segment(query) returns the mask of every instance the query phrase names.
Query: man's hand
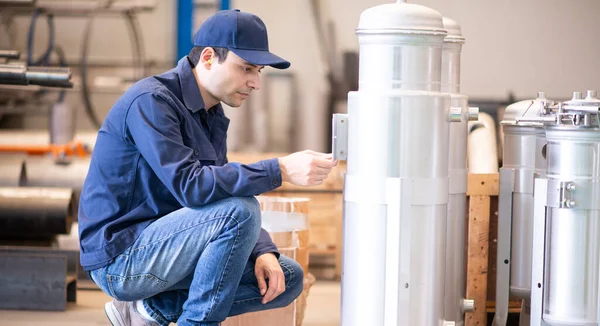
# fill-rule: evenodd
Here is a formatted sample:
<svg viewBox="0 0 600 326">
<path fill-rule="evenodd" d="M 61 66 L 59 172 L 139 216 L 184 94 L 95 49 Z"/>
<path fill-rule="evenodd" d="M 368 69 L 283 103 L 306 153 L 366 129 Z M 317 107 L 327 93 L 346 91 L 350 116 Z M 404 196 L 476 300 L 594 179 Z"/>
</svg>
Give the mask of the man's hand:
<svg viewBox="0 0 600 326">
<path fill-rule="evenodd" d="M 256 259 L 255 266 L 255 275 L 257 279 L 260 293 L 263 297 L 262 304 L 265 304 L 271 301 L 285 291 L 285 277 L 278 260 L 274 253 L 266 253 L 261 255 Z M 266 284 L 268 278 L 268 286 Z"/>
<path fill-rule="evenodd" d="M 280 170 L 281 170 L 282 180 L 300 186 L 314 186 L 322 184 L 327 177 L 333 167 L 337 165 L 337 161 L 333 160 L 332 154 L 320 153 L 308 150 L 298 152 L 279 158 Z"/>
</svg>

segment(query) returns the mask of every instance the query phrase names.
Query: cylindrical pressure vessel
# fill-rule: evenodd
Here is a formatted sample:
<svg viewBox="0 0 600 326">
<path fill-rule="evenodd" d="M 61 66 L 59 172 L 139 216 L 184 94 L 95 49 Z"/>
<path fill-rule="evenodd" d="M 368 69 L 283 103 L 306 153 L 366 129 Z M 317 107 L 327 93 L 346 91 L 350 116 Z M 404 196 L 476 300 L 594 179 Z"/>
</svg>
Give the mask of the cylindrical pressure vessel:
<svg viewBox="0 0 600 326">
<path fill-rule="evenodd" d="M 543 130 L 542 124 L 538 122 L 517 122 L 516 118 L 538 116 L 541 101 L 546 101 L 544 93 L 539 93 L 537 98 L 533 100 L 525 100 L 509 105 L 506 109 L 502 125 L 504 135 L 503 158 L 502 170 L 509 169 L 514 170 L 514 183 L 512 193 L 500 193 L 500 196 L 512 196 L 511 225 L 511 255 L 510 292 L 512 296 L 527 299 L 529 295 L 531 283 L 531 260 L 533 209 L 533 184 L 536 165 L 537 148 L 539 129 Z"/>
<path fill-rule="evenodd" d="M 509 296 L 516 297 L 523 299 L 520 317 L 520 326 L 530 325 L 531 284 L 534 210 L 534 201 L 533 192 L 536 168 L 543 164 L 540 160 L 537 150 L 541 141 L 539 130 L 543 130 L 543 122 L 531 121 L 537 119 L 542 104 L 546 102 L 545 94 L 540 92 L 535 100 L 525 100 L 509 105 L 506 109 L 501 123 L 504 137 L 503 156 L 503 165 L 500 171 L 500 185 L 498 219 L 496 297 L 496 314 L 494 318 L 494 326 L 506 326 L 508 314 Z"/>
<path fill-rule="evenodd" d="M 600 232 L 600 127 L 598 120 L 598 111 L 600 104 L 593 91 L 588 91 L 588 97 L 584 99 L 577 91 L 572 100 L 559 105 L 557 115 L 557 122 L 546 126 L 547 147 L 546 151 L 547 165 L 547 189 L 546 256 L 544 267 L 543 321 L 551 326 L 574 325 L 598 325 L 599 300 Z"/>
<path fill-rule="evenodd" d="M 444 16 L 443 20 L 444 26 L 448 33 L 444 40 L 442 55 L 442 68 L 441 91 L 451 94 L 451 106 L 455 113 L 460 116 L 460 120 L 449 124 L 449 196 L 447 218 L 446 247 L 445 298 L 444 318 L 447 321 L 454 321 L 456 326 L 462 326 L 464 322 L 464 303 L 466 292 L 465 254 L 466 236 L 466 201 L 467 179 L 467 142 L 469 113 L 468 100 L 467 96 L 460 94 L 460 60 L 462 45 L 465 41 L 459 25 L 453 20 Z"/>
<path fill-rule="evenodd" d="M 374 7 L 362 12 L 357 32 L 360 49 L 359 76 L 359 90 L 348 94 L 348 154 L 344 193 L 344 247 L 342 286 L 342 326 L 383 325 L 387 326 L 408 325 L 440 325 L 444 317 L 444 284 L 447 204 L 448 200 L 448 153 L 450 94 L 441 93 L 441 69 L 443 41 L 446 35 L 440 13 L 423 6 L 399 2 Z"/>
</svg>

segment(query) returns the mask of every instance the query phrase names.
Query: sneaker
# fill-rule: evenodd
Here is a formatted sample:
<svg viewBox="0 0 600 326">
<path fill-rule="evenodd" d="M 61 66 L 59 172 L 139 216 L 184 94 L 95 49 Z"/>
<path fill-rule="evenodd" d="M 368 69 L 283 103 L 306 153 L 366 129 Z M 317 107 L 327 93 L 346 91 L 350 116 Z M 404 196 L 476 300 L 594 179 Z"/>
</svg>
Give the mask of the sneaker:
<svg viewBox="0 0 600 326">
<path fill-rule="evenodd" d="M 139 312 L 135 308 L 134 302 L 127 302 L 115 300 L 106 303 L 104 309 L 107 316 L 109 320 L 113 326 L 160 326 L 159 322 L 148 320 L 141 316 Z"/>
</svg>

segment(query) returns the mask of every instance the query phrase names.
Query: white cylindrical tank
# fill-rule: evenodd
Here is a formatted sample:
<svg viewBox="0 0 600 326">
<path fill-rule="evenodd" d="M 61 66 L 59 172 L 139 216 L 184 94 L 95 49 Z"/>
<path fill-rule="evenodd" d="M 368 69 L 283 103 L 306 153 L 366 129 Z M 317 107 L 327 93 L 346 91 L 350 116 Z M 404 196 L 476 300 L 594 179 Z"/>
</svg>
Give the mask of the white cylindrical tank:
<svg viewBox="0 0 600 326">
<path fill-rule="evenodd" d="M 573 99 L 558 107 L 558 123 L 546 125 L 547 149 L 547 213 L 545 249 L 543 315 L 544 322 L 551 326 L 574 325 L 598 325 L 600 305 L 599 298 L 600 230 L 600 126 L 598 121 L 600 104 L 593 91 L 588 91 L 588 97 L 584 99 L 579 92 L 575 93 Z"/>
<path fill-rule="evenodd" d="M 446 35 L 440 13 L 423 6 L 399 2 L 377 6 L 364 11 L 361 15 L 357 33 L 360 47 L 359 90 L 348 94 L 348 159 L 344 190 L 344 227 L 341 323 L 345 326 L 383 325 L 388 326 L 407 325 L 440 326 L 444 317 L 444 285 L 447 205 L 448 199 L 448 152 L 450 95 L 441 91 L 442 46 Z"/>
<path fill-rule="evenodd" d="M 465 40 L 462 36 L 461 27 L 453 20 L 444 16 L 443 20 L 444 26 L 448 33 L 444 40 L 442 55 L 442 66 L 441 91 L 450 93 L 452 110 L 461 119 L 450 124 L 449 129 L 449 196 L 447 218 L 446 251 L 445 295 L 444 320 L 453 321 L 456 326 L 462 326 L 464 322 L 466 287 L 465 259 L 466 231 L 466 208 L 467 172 L 467 141 L 469 113 L 468 100 L 467 96 L 460 94 L 460 66 L 461 50 Z"/>
<path fill-rule="evenodd" d="M 503 165 L 500 170 L 501 180 L 499 199 L 497 272 L 496 282 L 496 314 L 494 320 L 494 326 L 506 325 L 508 313 L 509 296 L 523 299 L 520 326 L 528 325 L 530 317 L 527 312 L 530 302 L 532 248 L 533 224 L 533 192 L 538 144 L 543 134 L 543 124 L 539 122 L 517 122 L 517 118 L 537 117 L 542 103 L 546 101 L 545 94 L 540 92 L 535 100 L 525 100 L 510 105 L 506 108 L 502 124 L 504 138 L 503 155 Z"/>
</svg>

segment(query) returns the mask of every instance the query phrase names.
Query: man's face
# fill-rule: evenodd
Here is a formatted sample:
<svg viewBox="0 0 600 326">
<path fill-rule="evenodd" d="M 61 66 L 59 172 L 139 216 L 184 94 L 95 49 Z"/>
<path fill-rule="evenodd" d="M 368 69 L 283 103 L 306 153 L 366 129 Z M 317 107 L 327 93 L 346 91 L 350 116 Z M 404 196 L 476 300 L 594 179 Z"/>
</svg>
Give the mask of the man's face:
<svg viewBox="0 0 600 326">
<path fill-rule="evenodd" d="M 216 57 L 213 60 L 210 71 L 208 81 L 205 86 L 210 93 L 219 100 L 232 107 L 239 107 L 252 91 L 260 89 L 260 73 L 264 66 L 257 66 L 249 63 L 244 60 L 231 51 L 229 51 L 225 59 L 221 64 Z"/>
</svg>

